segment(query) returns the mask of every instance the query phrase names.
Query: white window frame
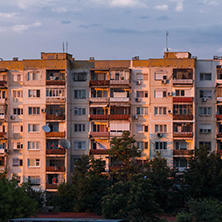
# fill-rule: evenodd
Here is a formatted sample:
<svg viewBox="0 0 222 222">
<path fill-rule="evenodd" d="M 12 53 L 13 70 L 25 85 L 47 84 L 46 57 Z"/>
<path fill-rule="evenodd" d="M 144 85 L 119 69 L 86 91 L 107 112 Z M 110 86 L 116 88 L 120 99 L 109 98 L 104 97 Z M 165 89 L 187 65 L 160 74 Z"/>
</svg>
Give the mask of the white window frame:
<svg viewBox="0 0 222 222">
<path fill-rule="evenodd" d="M 37 133 L 35 132 L 40 132 L 40 124 L 28 124 L 28 130 L 29 134 L 31 132 Z"/>
<path fill-rule="evenodd" d="M 74 115 L 86 115 L 86 108 L 78 107 L 74 107 Z"/>
<path fill-rule="evenodd" d="M 28 107 L 28 115 L 40 115 L 40 107 Z M 31 111 L 31 112 L 30 113 L 30 111 Z"/>
<path fill-rule="evenodd" d="M 82 123 L 76 124 L 78 123 L 74 124 L 74 132 L 85 132 L 86 130 L 86 124 L 80 124 Z M 77 130 L 76 131 L 76 129 L 77 129 Z"/>
<path fill-rule="evenodd" d="M 212 81 L 212 73 L 200 73 L 200 81 Z M 210 79 L 207 78 L 207 75 L 209 77 L 210 75 Z"/>
<path fill-rule="evenodd" d="M 23 108 L 13 108 L 13 115 L 17 115 L 15 116 L 19 115 L 23 115 Z"/>
<path fill-rule="evenodd" d="M 167 125 L 165 124 L 155 124 L 155 133 L 167 133 Z"/>
<path fill-rule="evenodd" d="M 36 72 L 28 72 L 27 75 L 27 81 L 36 81 L 40 80 L 40 73 Z"/>
<path fill-rule="evenodd" d="M 167 142 L 161 142 L 157 141 L 159 142 L 155 142 L 155 150 L 167 150 Z"/>
<path fill-rule="evenodd" d="M 136 115 L 148 115 L 148 107 L 136 107 Z"/>
<path fill-rule="evenodd" d="M 40 141 L 28 141 L 27 144 L 27 149 L 30 150 L 40 150 Z"/>
<path fill-rule="evenodd" d="M 78 90 L 74 90 L 74 99 L 86 99 L 86 90 L 84 89 L 76 89 Z"/>
<path fill-rule="evenodd" d="M 40 159 L 29 159 L 28 157 L 27 161 L 28 167 L 40 167 Z M 33 162 L 30 162 L 31 161 Z M 34 165 L 31 165 L 32 164 Z"/>
<path fill-rule="evenodd" d="M 74 141 L 74 149 L 77 150 L 85 150 L 86 148 L 86 141 Z"/>
<path fill-rule="evenodd" d="M 42 184 L 40 183 L 41 179 L 40 181 L 40 176 L 28 176 L 28 182 L 29 180 L 31 185 L 35 185 L 36 186 Z"/>
<path fill-rule="evenodd" d="M 199 133 L 202 134 L 211 134 L 212 130 L 212 128 L 211 124 L 203 124 L 199 125 Z"/>
<path fill-rule="evenodd" d="M 28 98 L 40 98 L 41 96 L 41 90 L 39 89 L 29 89 L 28 92 Z"/>
<path fill-rule="evenodd" d="M 199 107 L 199 115 L 202 116 L 211 116 L 212 114 L 212 107 Z"/>
<path fill-rule="evenodd" d="M 167 114 L 166 109 L 167 111 L 167 107 L 154 107 L 154 115 L 166 115 Z"/>
</svg>

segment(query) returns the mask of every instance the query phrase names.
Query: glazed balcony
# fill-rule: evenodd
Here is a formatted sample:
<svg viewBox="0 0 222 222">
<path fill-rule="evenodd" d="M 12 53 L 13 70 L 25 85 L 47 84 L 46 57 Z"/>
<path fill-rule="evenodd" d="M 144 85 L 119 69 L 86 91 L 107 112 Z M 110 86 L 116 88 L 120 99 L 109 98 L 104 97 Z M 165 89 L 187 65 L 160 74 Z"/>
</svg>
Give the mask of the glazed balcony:
<svg viewBox="0 0 222 222">
<path fill-rule="evenodd" d="M 129 117 L 131 116 L 127 115 L 117 115 L 113 114 L 115 115 L 110 115 L 110 120 L 129 120 Z"/>
<path fill-rule="evenodd" d="M 108 138 L 109 136 L 109 132 L 90 132 L 90 137 L 95 138 L 99 138 L 97 137 L 102 138 Z"/>
<path fill-rule="evenodd" d="M 46 85 L 63 85 L 64 87 L 65 83 L 65 80 L 46 80 Z"/>
<path fill-rule="evenodd" d="M 7 82 L 5 81 L 0 81 L 0 88 L 7 88 Z"/>
<path fill-rule="evenodd" d="M 109 115 L 103 115 L 91 114 L 90 116 L 90 120 L 109 120 Z"/>
<path fill-rule="evenodd" d="M 107 97 L 91 97 L 90 100 L 90 102 L 95 103 L 108 103 L 109 102 L 109 98 Z"/>
<path fill-rule="evenodd" d="M 123 132 L 110 132 L 110 136 L 113 137 L 121 137 Z"/>
<path fill-rule="evenodd" d="M 173 132 L 173 137 L 176 138 L 192 138 L 193 136 L 193 132 Z"/>
<path fill-rule="evenodd" d="M 65 132 L 48 132 L 47 134 L 46 132 L 46 137 L 65 137 Z"/>
<path fill-rule="evenodd" d="M 109 150 L 106 149 L 90 149 L 90 154 L 95 155 L 107 155 L 107 151 Z"/>
<path fill-rule="evenodd" d="M 46 172 L 65 172 L 65 166 L 46 166 Z"/>
<path fill-rule="evenodd" d="M 222 120 L 222 114 L 218 115 L 216 115 L 217 120 Z"/>
<path fill-rule="evenodd" d="M 178 102 L 187 103 L 192 103 L 193 101 L 193 97 L 173 97 L 173 101 L 174 103 Z"/>
<path fill-rule="evenodd" d="M 173 150 L 173 155 L 182 156 L 186 156 L 193 155 L 194 154 L 194 150 Z"/>
<path fill-rule="evenodd" d="M 193 120 L 193 115 L 173 115 L 173 120 Z"/>
<path fill-rule="evenodd" d="M 49 155 L 65 155 L 66 151 L 65 149 L 46 149 L 46 154 Z"/>
<path fill-rule="evenodd" d="M 110 80 L 110 85 L 129 85 L 130 83 L 130 81 L 128 80 Z"/>
<path fill-rule="evenodd" d="M 118 97 L 111 97 L 110 100 L 110 102 L 121 102 L 119 103 L 124 102 L 129 102 L 129 98 L 127 97 L 122 97 L 124 98 Z"/>
<path fill-rule="evenodd" d="M 65 114 L 61 115 L 50 114 L 46 114 L 46 120 L 65 120 Z"/>
<path fill-rule="evenodd" d="M 47 182 L 46 187 L 46 189 L 57 189 L 59 184 L 48 184 Z"/>
<path fill-rule="evenodd" d="M 173 85 L 193 85 L 193 79 L 173 79 Z"/>
<path fill-rule="evenodd" d="M 89 85 L 92 86 L 109 86 L 109 80 L 90 80 L 90 81 Z"/>
<path fill-rule="evenodd" d="M 4 132 L 0 132 L 0 139 L 5 139 L 6 135 L 6 133 Z"/>
</svg>

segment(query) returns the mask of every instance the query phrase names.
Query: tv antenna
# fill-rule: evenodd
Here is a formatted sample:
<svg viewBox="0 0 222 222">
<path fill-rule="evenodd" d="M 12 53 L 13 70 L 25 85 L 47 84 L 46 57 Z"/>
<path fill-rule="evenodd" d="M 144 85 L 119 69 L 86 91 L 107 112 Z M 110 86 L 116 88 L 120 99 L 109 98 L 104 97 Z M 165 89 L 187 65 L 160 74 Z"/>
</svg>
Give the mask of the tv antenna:
<svg viewBox="0 0 222 222">
<path fill-rule="evenodd" d="M 42 127 L 43 131 L 47 133 L 49 133 L 51 130 L 49 126 L 45 125 L 43 126 Z"/>
<path fill-rule="evenodd" d="M 167 30 L 166 33 L 166 52 L 169 52 L 168 45 L 168 36 L 169 34 Z"/>
<path fill-rule="evenodd" d="M 63 149 L 67 149 L 70 148 L 71 144 L 67 139 L 60 139 L 58 143 L 59 147 Z"/>
</svg>

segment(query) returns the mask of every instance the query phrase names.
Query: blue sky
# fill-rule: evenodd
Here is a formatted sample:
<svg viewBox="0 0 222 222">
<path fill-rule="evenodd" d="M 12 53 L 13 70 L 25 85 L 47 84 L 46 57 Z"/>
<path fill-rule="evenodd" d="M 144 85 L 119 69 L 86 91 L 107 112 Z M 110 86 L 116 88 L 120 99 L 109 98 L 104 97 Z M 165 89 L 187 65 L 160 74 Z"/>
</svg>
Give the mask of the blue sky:
<svg viewBox="0 0 222 222">
<path fill-rule="evenodd" d="M 169 48 L 173 51 L 190 51 L 192 55 L 207 59 L 211 58 L 215 55 L 222 55 L 222 21 L 221 17 L 222 5 L 222 0 L 114 0 L 7 0 L 0 0 L 0 37 L 1 41 L 0 48 L 0 57 L 6 60 L 16 56 L 20 59 L 40 58 L 40 52 L 62 52 L 62 45 L 63 41 L 68 41 L 68 52 L 72 54 L 77 59 L 87 59 L 93 55 L 96 59 L 130 59 L 134 56 L 138 56 L 142 59 L 162 57 L 165 47 L 165 35 L 167 30 L 169 33 Z"/>
</svg>

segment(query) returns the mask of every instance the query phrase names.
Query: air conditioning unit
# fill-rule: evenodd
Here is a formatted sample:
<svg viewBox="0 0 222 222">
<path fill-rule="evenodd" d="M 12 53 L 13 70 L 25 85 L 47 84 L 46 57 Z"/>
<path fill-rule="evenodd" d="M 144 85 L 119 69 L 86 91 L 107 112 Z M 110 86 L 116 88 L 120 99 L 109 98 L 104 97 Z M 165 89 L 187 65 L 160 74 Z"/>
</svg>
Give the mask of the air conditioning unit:
<svg viewBox="0 0 222 222">
<path fill-rule="evenodd" d="M 173 113 L 172 110 L 168 110 L 168 113 L 171 113 L 169 114 Z"/>
<path fill-rule="evenodd" d="M 163 133 L 157 133 L 157 137 L 163 137 Z"/>
<path fill-rule="evenodd" d="M 206 102 L 207 101 L 207 97 L 203 97 L 201 100 L 202 102 Z"/>
<path fill-rule="evenodd" d="M 167 80 L 167 75 L 163 75 L 163 80 Z"/>
<path fill-rule="evenodd" d="M 134 115 L 134 119 L 137 120 L 138 119 L 138 115 Z"/>
<path fill-rule="evenodd" d="M 13 120 L 15 119 L 15 116 L 10 116 L 10 119 Z"/>
<path fill-rule="evenodd" d="M 164 84 L 168 83 L 167 82 L 167 80 L 163 79 L 162 82 Z"/>
<path fill-rule="evenodd" d="M 137 102 L 140 102 L 141 100 L 141 98 L 135 98 L 136 103 Z"/>
<path fill-rule="evenodd" d="M 168 96 L 173 96 L 173 92 L 168 92 Z"/>
<path fill-rule="evenodd" d="M 141 80 L 137 80 L 136 84 L 139 85 L 141 85 L 142 81 Z"/>
<path fill-rule="evenodd" d="M 46 112 L 46 109 L 41 109 L 41 112 L 44 113 Z"/>
</svg>

